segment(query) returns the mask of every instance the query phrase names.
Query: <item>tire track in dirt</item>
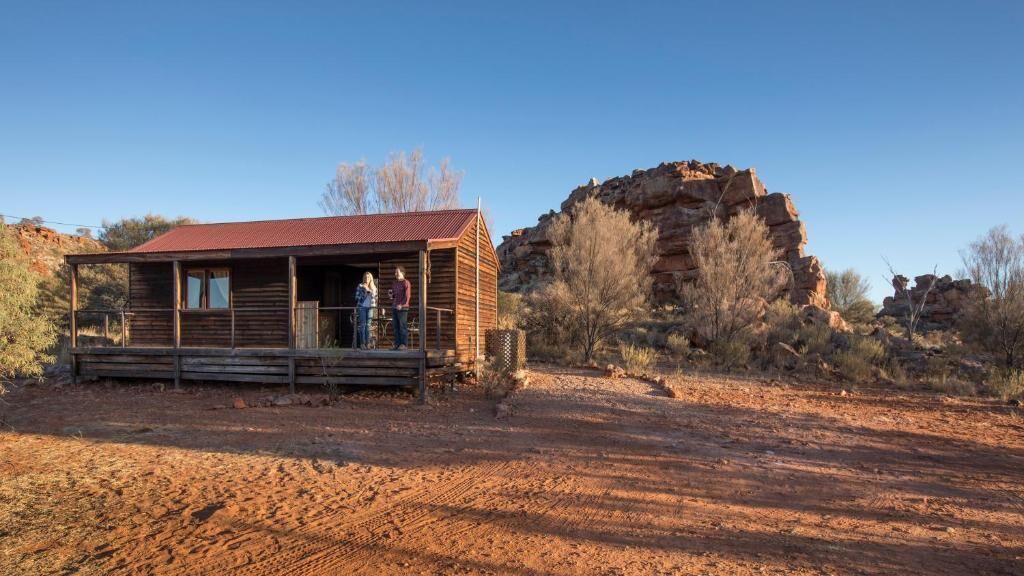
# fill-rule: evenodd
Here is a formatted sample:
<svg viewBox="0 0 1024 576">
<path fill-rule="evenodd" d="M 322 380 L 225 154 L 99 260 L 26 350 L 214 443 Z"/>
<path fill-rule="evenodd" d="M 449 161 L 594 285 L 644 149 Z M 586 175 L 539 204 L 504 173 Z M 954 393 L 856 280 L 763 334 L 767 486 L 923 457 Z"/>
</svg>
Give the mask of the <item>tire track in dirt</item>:
<svg viewBox="0 0 1024 576">
<path fill-rule="evenodd" d="M 429 514 L 431 507 L 454 503 L 456 499 L 477 491 L 474 486 L 499 472 L 509 464 L 497 461 L 485 467 L 475 467 L 467 474 L 438 491 L 420 490 L 402 497 L 395 503 L 382 510 L 368 510 L 362 513 L 335 514 L 327 515 L 303 527 L 301 532 L 282 544 L 283 550 L 268 558 L 237 568 L 235 573 L 241 575 L 286 574 L 305 575 L 317 575 L 334 572 L 343 564 L 363 553 L 373 552 L 373 543 L 379 539 L 381 529 L 393 524 L 404 532 L 404 525 L 415 526 Z"/>
</svg>

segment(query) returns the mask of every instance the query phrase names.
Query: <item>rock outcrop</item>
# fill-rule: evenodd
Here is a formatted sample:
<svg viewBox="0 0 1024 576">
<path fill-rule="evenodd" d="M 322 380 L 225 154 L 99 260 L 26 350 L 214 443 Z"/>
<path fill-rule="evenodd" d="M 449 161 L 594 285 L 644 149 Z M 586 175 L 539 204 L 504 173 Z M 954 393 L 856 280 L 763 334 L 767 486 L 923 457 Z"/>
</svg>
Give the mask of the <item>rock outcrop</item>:
<svg viewBox="0 0 1024 576">
<path fill-rule="evenodd" d="M 877 314 L 879 318 L 889 316 L 903 322 L 909 317 L 910 309 L 905 289 L 909 290 L 910 297 L 916 306 L 928 291 L 917 327 L 918 332 L 952 329 L 969 300 L 975 297 L 983 297 L 988 294 L 988 290 L 968 279 L 954 280 L 948 275 L 938 278 L 931 274 L 915 277 L 913 288 L 909 287 L 909 280 L 901 275 L 893 279 L 894 295 L 884 298 L 882 310 Z M 934 280 L 935 285 L 929 292 L 928 288 Z"/>
<path fill-rule="evenodd" d="M 796 304 L 827 307 L 825 271 L 816 257 L 803 254 L 808 237 L 790 196 L 782 193 L 768 193 L 753 169 L 740 170 L 728 165 L 692 161 L 665 163 L 650 170 L 635 170 L 630 176 L 616 177 L 599 184 L 596 179 L 574 190 L 560 208 L 563 213 L 577 202 L 592 196 L 617 208 L 629 210 L 636 218 L 650 220 L 659 230 L 658 248 L 659 258 L 652 272 L 655 302 L 668 303 L 676 301 L 675 277 L 688 280 L 696 277 L 697 271 L 687 250 L 692 228 L 715 216 L 727 218 L 745 208 L 751 208 L 764 218 L 770 229 L 772 240 L 792 269 L 794 280 L 788 297 Z M 515 231 L 505 238 L 497 250 L 502 266 L 500 289 L 507 291 L 520 291 L 534 283 L 546 273 L 548 248 L 547 229 L 556 213 L 553 211 L 540 217 L 536 226 Z"/>
<path fill-rule="evenodd" d="M 81 236 L 65 234 L 44 226 L 28 222 L 7 225 L 8 232 L 17 243 L 24 257 L 29 263 L 32 270 L 44 278 L 52 276 L 58 271 L 63 262 L 64 255 L 70 253 L 107 251 L 104 245 L 97 240 Z"/>
</svg>

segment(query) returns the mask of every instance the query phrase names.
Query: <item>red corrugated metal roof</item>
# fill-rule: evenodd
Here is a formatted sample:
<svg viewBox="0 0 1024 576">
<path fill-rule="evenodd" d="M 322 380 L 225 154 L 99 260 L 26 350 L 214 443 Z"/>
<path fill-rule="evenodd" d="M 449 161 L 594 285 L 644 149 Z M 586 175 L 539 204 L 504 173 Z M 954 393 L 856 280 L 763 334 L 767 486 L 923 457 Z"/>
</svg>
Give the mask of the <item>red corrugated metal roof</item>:
<svg viewBox="0 0 1024 576">
<path fill-rule="evenodd" d="M 415 212 L 224 223 L 183 225 L 130 250 L 134 253 L 148 253 L 265 248 L 406 242 L 457 239 L 472 222 L 476 214 L 474 208 Z"/>
</svg>

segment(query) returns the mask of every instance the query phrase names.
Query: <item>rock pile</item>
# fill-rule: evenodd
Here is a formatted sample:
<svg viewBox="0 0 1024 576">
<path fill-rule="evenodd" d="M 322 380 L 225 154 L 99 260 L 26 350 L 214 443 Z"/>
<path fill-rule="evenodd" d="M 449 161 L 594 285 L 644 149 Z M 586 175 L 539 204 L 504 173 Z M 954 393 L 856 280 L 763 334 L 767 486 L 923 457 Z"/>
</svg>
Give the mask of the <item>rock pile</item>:
<svg viewBox="0 0 1024 576">
<path fill-rule="evenodd" d="M 797 305 L 813 304 L 827 308 L 825 273 L 817 258 L 803 254 L 808 237 L 790 196 L 782 193 L 768 193 L 753 169 L 740 170 L 728 165 L 692 161 L 665 163 L 650 170 L 636 170 L 629 176 L 618 177 L 599 183 L 595 180 L 574 190 L 560 208 L 562 212 L 591 195 L 616 208 L 630 210 L 636 218 L 650 220 L 659 230 L 658 248 L 660 257 L 652 272 L 655 302 L 669 303 L 677 300 L 674 278 L 678 277 L 685 281 L 696 278 L 697 271 L 689 254 L 688 244 L 692 229 L 715 216 L 727 218 L 745 208 L 753 208 L 768 224 L 773 242 L 793 271 L 794 281 L 789 297 Z M 502 266 L 500 289 L 507 291 L 521 291 L 544 275 L 547 267 L 548 227 L 556 213 L 553 211 L 540 217 L 536 226 L 515 231 L 505 238 L 497 250 Z"/>
<path fill-rule="evenodd" d="M 940 330 L 952 329 L 968 301 L 975 297 L 984 297 L 988 292 L 986 288 L 972 283 L 970 279 L 953 280 L 949 274 L 937 279 L 932 273 L 915 277 L 913 287 L 908 289 L 914 304 L 919 303 L 933 280 L 935 284 L 927 296 L 917 328 L 921 332 Z M 888 316 L 903 322 L 909 315 L 910 309 L 903 287 L 909 287 L 909 280 L 902 275 L 893 279 L 894 295 L 884 299 L 882 310 L 876 315 L 880 318 Z"/>
</svg>

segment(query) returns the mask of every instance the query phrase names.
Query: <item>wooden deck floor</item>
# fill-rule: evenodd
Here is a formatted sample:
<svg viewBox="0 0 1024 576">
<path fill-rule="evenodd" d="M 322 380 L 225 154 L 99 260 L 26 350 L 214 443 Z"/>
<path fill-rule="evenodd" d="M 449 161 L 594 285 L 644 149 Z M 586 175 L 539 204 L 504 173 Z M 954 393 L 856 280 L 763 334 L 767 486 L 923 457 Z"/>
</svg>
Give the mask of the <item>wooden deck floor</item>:
<svg viewBox="0 0 1024 576">
<path fill-rule="evenodd" d="M 454 350 L 400 350 L 309 349 L 263 348 L 171 348 L 167 347 L 93 348 L 79 347 L 72 351 L 76 374 L 83 377 L 169 379 L 179 382 L 188 380 L 300 385 L 322 385 L 327 384 L 389 386 L 416 386 L 420 384 L 420 373 L 425 367 L 428 377 L 453 371 L 457 364 Z"/>
</svg>

